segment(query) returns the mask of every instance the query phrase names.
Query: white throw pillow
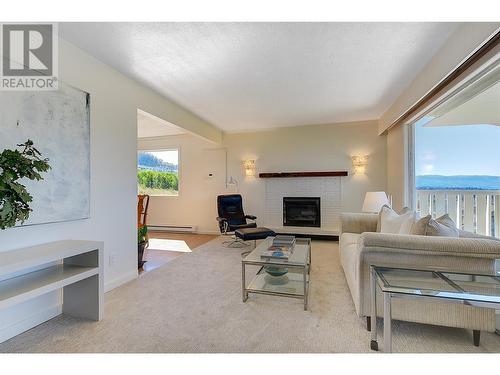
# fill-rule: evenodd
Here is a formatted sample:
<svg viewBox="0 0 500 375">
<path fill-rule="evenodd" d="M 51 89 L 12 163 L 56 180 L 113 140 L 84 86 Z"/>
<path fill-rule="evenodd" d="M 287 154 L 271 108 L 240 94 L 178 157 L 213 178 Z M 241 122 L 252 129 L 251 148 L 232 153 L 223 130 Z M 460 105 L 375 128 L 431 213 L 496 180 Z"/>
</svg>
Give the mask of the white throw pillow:
<svg viewBox="0 0 500 375">
<path fill-rule="evenodd" d="M 389 207 L 387 206 L 383 206 L 380 213 L 380 218 L 381 222 L 380 231 L 381 233 L 404 234 L 410 234 L 412 228 L 416 218 L 416 214 L 411 211 L 406 212 L 400 215 Z"/>
</svg>

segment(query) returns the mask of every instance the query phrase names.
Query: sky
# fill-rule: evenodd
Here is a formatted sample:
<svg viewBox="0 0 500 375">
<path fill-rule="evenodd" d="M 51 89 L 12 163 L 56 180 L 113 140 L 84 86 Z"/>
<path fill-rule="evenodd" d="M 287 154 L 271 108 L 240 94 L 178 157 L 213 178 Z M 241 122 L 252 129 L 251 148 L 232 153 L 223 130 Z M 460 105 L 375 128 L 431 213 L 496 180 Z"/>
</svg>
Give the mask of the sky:
<svg viewBox="0 0 500 375">
<path fill-rule="evenodd" d="M 426 123 L 425 118 L 416 123 L 415 157 L 416 167 L 416 175 L 487 175 L 500 176 L 500 126 L 486 125 L 446 126 L 438 127 L 422 127 Z"/>
<path fill-rule="evenodd" d="M 178 165 L 178 150 L 168 150 L 166 151 L 157 151 L 149 152 L 149 153 L 162 160 L 169 163 L 176 165 Z"/>
</svg>

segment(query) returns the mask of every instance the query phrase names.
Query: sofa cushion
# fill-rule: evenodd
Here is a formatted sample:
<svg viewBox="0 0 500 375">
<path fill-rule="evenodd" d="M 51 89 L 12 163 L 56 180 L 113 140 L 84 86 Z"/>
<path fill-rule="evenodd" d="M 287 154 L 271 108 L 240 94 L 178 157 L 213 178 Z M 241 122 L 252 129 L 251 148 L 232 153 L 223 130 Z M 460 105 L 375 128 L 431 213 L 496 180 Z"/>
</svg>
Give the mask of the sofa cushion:
<svg viewBox="0 0 500 375">
<path fill-rule="evenodd" d="M 379 212 L 378 216 L 376 232 L 381 232 L 381 221 L 382 211 L 383 207 L 386 207 L 392 209 L 390 206 L 386 205 L 384 205 Z M 408 207 L 404 206 L 398 213 L 399 215 L 403 215 L 413 211 Z M 415 215 L 415 219 L 416 221 L 416 217 Z M 406 233 L 404 234 L 408 234 L 410 233 Z"/>
<path fill-rule="evenodd" d="M 455 224 L 448 214 L 446 214 L 435 220 L 430 216 L 432 215 L 428 215 L 423 218 L 419 220 L 414 224 L 410 234 L 417 235 L 434 236 L 455 237 L 459 237 L 459 232 L 455 225 Z"/>
<path fill-rule="evenodd" d="M 459 237 L 458 229 L 456 228 L 445 225 L 436 220 L 432 219 L 430 219 L 427 225 L 425 236 L 432 236 L 453 237 Z"/>
<path fill-rule="evenodd" d="M 427 226 L 432 217 L 430 216 L 432 215 L 428 215 L 424 217 L 415 222 L 411 230 L 410 234 L 415 235 L 426 235 Z"/>
<path fill-rule="evenodd" d="M 448 214 L 445 214 L 436 219 L 436 221 L 450 228 L 457 228 L 456 224 L 455 223 Z"/>
<path fill-rule="evenodd" d="M 432 229 L 430 226 L 428 229 L 428 235 L 433 235 L 433 229 L 437 227 L 438 229 L 437 235 L 445 236 L 450 237 L 459 237 L 459 231 L 455 223 L 448 214 L 445 214 L 435 220 L 440 225 L 436 226 L 430 221 L 429 226 L 432 224 Z"/>
<path fill-rule="evenodd" d="M 415 221 L 416 214 L 409 210 L 404 213 L 400 215 L 388 206 L 383 206 L 380 213 L 380 233 L 405 234 L 409 234 Z"/>
<path fill-rule="evenodd" d="M 406 207 L 404 207 L 397 213 L 400 215 L 402 215 L 413 211 L 410 208 L 405 206 Z"/>
</svg>

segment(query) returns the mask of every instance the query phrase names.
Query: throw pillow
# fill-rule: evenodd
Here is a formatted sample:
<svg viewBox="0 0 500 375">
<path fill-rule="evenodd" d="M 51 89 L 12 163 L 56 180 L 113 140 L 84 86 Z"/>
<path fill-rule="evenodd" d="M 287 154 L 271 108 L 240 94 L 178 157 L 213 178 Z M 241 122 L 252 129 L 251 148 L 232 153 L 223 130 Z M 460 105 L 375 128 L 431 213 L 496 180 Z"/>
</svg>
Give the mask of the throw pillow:
<svg viewBox="0 0 500 375">
<path fill-rule="evenodd" d="M 407 207 L 403 207 L 399 212 L 398 214 L 401 215 L 405 214 L 412 211 L 411 209 Z"/>
<path fill-rule="evenodd" d="M 381 209 L 379 213 L 377 223 L 376 232 L 381 232 L 381 219 L 382 209 L 385 207 L 389 209 L 393 209 L 387 205 L 384 205 Z M 412 211 L 407 207 L 403 207 L 399 213 L 397 214 L 402 215 Z"/>
<path fill-rule="evenodd" d="M 436 219 L 436 221 L 450 228 L 455 228 L 456 230 L 456 225 L 455 223 L 448 214 L 445 214 Z M 458 234 L 458 231 L 457 232 Z"/>
<path fill-rule="evenodd" d="M 448 214 L 446 214 L 435 220 L 431 218 L 431 214 L 426 216 L 417 221 L 413 226 L 410 234 L 415 235 L 439 236 L 452 237 L 459 237 L 459 232 L 455 225 L 455 224 Z"/>
<path fill-rule="evenodd" d="M 411 230 L 410 234 L 415 235 L 426 235 L 427 228 L 428 224 L 431 219 L 431 215 L 428 215 L 415 222 Z"/>
<path fill-rule="evenodd" d="M 413 225 L 415 221 L 415 213 L 411 211 L 405 213 L 400 215 L 393 210 L 387 206 L 383 206 L 380 213 L 380 232 L 382 233 L 405 234 L 409 234 Z"/>
<path fill-rule="evenodd" d="M 454 237 L 458 237 L 459 235 L 458 229 L 454 227 L 450 227 L 439 222 L 438 220 L 430 219 L 427 225 L 426 231 L 426 235 L 429 236 L 435 236 Z"/>
</svg>

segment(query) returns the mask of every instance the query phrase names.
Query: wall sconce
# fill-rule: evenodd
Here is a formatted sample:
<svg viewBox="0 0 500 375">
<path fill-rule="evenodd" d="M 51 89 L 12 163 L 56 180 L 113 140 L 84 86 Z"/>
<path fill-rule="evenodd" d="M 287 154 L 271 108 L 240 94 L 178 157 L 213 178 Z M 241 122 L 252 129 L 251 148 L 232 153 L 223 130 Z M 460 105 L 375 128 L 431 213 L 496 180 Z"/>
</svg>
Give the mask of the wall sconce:
<svg viewBox="0 0 500 375">
<path fill-rule="evenodd" d="M 243 165 L 245 172 L 245 176 L 255 176 L 256 174 L 256 169 L 255 160 L 245 160 L 244 162 L 243 160 Z"/>
<path fill-rule="evenodd" d="M 366 169 L 366 165 L 368 164 L 368 155 L 354 155 L 356 156 L 352 156 L 352 158 L 353 170 L 354 174 L 364 174 Z"/>
</svg>

